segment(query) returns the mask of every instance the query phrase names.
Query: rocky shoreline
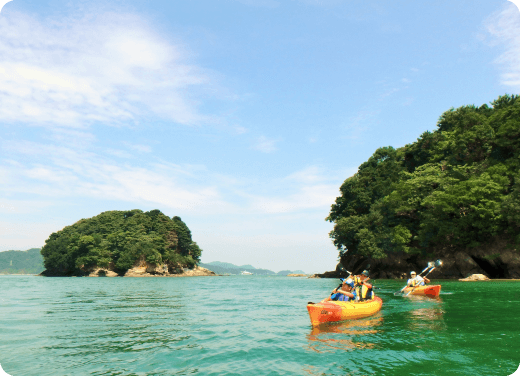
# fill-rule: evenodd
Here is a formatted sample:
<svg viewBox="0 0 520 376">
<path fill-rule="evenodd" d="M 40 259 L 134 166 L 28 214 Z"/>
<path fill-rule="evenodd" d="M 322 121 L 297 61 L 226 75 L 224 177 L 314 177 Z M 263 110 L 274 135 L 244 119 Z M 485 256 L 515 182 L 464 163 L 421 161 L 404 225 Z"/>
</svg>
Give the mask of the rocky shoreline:
<svg viewBox="0 0 520 376">
<path fill-rule="evenodd" d="M 494 280 L 499 279 L 520 279 L 520 248 L 513 240 L 503 238 L 472 248 L 456 248 L 448 244 L 444 248 L 427 250 L 428 256 L 402 253 L 394 254 L 382 259 L 373 259 L 358 255 L 352 255 L 347 252 L 341 257 L 341 263 L 337 265 L 336 270 L 314 275 L 313 278 L 339 278 L 348 275 L 342 270 L 341 266 L 352 273 L 357 274 L 366 269 L 370 271 L 371 279 L 403 279 L 408 278 L 408 273 L 412 270 L 419 272 L 425 268 L 430 261 L 441 259 L 443 263 L 441 267 L 436 269 L 429 275 L 429 279 L 463 279 L 475 274 L 481 274 L 486 277 Z"/>
<path fill-rule="evenodd" d="M 196 266 L 192 269 L 179 267 L 172 268 L 165 264 L 155 265 L 142 261 L 135 264 L 133 268 L 127 270 L 123 275 L 116 272 L 111 268 L 103 268 L 97 267 L 86 269 L 82 269 L 82 274 L 76 276 L 87 277 L 186 277 L 209 276 L 218 276 L 214 272 L 202 267 Z M 51 277 L 60 275 L 56 273 L 49 273 L 47 270 L 38 275 Z"/>
</svg>

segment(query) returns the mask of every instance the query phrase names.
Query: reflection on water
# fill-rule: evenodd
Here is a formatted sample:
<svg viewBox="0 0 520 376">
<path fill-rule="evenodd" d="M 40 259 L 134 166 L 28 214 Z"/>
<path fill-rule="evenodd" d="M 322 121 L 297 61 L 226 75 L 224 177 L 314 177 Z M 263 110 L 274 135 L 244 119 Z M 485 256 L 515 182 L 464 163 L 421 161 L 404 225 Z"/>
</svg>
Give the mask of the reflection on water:
<svg viewBox="0 0 520 376">
<path fill-rule="evenodd" d="M 313 328 L 307 337 L 309 344 L 309 349 L 318 353 L 327 352 L 331 352 L 339 350 L 349 351 L 359 349 L 369 349 L 374 348 L 375 344 L 368 341 L 366 336 L 378 333 L 377 327 L 383 323 L 383 317 L 380 312 L 369 318 L 345 321 L 340 323 L 325 325 L 321 325 Z"/>
<path fill-rule="evenodd" d="M 419 307 L 410 311 L 408 325 L 411 330 L 417 331 L 426 330 L 441 331 L 446 329 L 446 325 L 444 321 L 444 312 L 442 299 L 440 297 L 434 298 L 423 296 L 414 296 L 414 305 L 418 305 Z"/>
</svg>

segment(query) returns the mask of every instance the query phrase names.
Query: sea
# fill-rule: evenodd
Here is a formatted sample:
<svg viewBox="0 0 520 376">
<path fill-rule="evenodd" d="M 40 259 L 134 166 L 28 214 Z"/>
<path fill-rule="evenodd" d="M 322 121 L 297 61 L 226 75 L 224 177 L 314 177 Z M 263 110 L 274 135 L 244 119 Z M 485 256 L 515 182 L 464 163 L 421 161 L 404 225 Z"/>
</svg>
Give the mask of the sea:
<svg viewBox="0 0 520 376">
<path fill-rule="evenodd" d="M 395 294 L 406 282 L 395 280 L 377 280 L 375 293 L 383 299 L 382 311 L 372 317 L 312 328 L 306 307 L 309 301 L 319 302 L 338 286 L 339 280 L 254 275 L 235 276 L 168 278 L 53 278 L 34 276 L 0 276 L 0 366 L 10 376 L 79 375 L 140 375 L 389 375 L 454 375 L 512 375 L 520 366 L 520 281 L 463 282 L 443 280 L 441 294 L 439 300 Z"/>
</svg>

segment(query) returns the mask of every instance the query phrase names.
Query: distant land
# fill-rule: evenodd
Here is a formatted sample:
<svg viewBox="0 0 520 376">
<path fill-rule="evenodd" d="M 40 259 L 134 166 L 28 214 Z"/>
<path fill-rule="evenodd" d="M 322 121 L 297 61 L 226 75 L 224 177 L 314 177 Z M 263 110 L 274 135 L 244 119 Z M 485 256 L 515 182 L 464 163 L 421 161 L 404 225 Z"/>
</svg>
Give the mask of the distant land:
<svg viewBox="0 0 520 376">
<path fill-rule="evenodd" d="M 0 274 L 40 274 L 44 269 L 43 258 L 40 252 L 40 248 L 33 248 L 26 251 L 19 251 L 13 250 L 0 252 Z"/>
<path fill-rule="evenodd" d="M 0 252 L 0 274 L 38 274 L 44 271 L 43 258 L 40 252 L 40 248 L 33 248 L 25 251 L 13 250 Z M 227 274 L 238 275 L 243 271 L 247 271 L 256 275 L 272 275 L 285 276 L 289 274 L 308 274 L 301 270 L 284 270 L 277 272 L 265 269 L 260 269 L 248 264 L 240 266 L 224 262 L 215 261 L 207 263 L 199 263 L 199 266 L 210 270 L 218 274 Z"/>
<path fill-rule="evenodd" d="M 218 274 L 229 274 L 238 275 L 243 271 L 247 271 L 256 275 L 274 275 L 285 276 L 289 274 L 308 274 L 303 271 L 299 270 L 294 271 L 288 270 L 283 270 L 276 273 L 270 270 L 264 269 L 258 269 L 250 265 L 244 265 L 238 266 L 230 263 L 215 261 L 214 262 L 204 263 L 199 263 L 199 266 L 210 270 Z"/>
</svg>

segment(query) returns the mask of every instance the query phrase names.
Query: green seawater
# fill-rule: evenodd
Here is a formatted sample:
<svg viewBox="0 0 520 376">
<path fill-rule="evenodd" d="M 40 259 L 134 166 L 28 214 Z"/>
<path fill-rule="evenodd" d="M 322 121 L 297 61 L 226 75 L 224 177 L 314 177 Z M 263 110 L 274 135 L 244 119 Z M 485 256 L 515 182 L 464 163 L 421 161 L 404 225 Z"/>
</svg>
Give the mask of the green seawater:
<svg viewBox="0 0 520 376">
<path fill-rule="evenodd" d="M 307 301 L 320 301 L 338 284 L 337 280 L 258 276 L 202 277 L 182 278 L 50 278 L 31 276 L 0 276 L 0 365 L 11 376 L 78 375 L 456 375 L 511 375 L 520 365 L 520 281 L 472 282 L 442 281 L 441 299 L 393 296 L 403 285 L 402 281 L 377 280 L 377 294 L 384 300 L 381 312 L 372 317 L 312 329 L 306 308 Z"/>
</svg>

